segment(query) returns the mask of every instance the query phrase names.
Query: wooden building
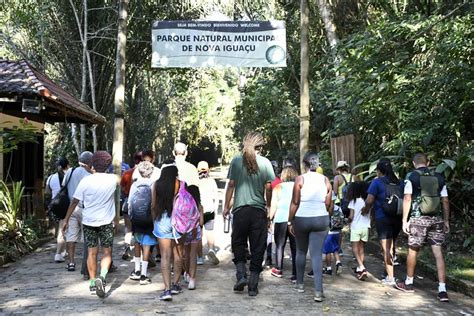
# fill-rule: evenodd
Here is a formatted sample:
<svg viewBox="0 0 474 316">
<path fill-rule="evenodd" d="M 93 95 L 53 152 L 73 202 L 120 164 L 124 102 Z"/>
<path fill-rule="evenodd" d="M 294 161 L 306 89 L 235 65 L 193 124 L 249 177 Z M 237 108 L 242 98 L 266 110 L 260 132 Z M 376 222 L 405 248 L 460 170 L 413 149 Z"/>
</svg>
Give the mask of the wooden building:
<svg viewBox="0 0 474 316">
<path fill-rule="evenodd" d="M 70 94 L 42 73 L 38 71 L 25 60 L 15 61 L 0 59 L 0 128 L 7 129 L 19 124 L 19 120 L 26 117 L 38 130 L 37 143 L 21 143 L 16 151 L 6 154 L 0 153 L 0 178 L 9 181 L 22 181 L 25 189 L 22 205 L 24 215 L 36 215 L 40 217 L 44 216 L 43 198 L 44 168 L 44 124 L 49 123 L 53 124 L 57 122 L 68 123 L 105 124 L 105 118 Z M 9 178 L 5 179 L 8 170 Z"/>
</svg>

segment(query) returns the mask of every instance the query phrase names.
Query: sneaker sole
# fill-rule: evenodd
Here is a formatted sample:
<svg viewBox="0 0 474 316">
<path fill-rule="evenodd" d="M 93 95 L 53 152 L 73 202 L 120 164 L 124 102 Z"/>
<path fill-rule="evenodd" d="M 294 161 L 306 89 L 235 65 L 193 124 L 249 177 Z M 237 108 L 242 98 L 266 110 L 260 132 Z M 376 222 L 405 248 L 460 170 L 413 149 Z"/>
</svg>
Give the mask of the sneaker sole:
<svg viewBox="0 0 474 316">
<path fill-rule="evenodd" d="M 278 278 L 282 278 L 283 276 L 284 275 L 278 274 L 271 272 L 271 275 Z"/>
<path fill-rule="evenodd" d="M 416 291 L 412 290 L 408 290 L 400 287 L 396 284 L 395 283 L 394 287 L 399 290 L 406 293 L 413 293 Z"/>
<path fill-rule="evenodd" d="M 314 301 L 317 302 L 322 302 L 324 299 L 323 298 L 315 297 L 314 296 Z"/>
<path fill-rule="evenodd" d="M 216 255 L 214 254 L 216 253 L 211 252 L 207 254 L 209 255 L 208 256 L 210 260 L 214 265 L 218 265 L 220 262 Z"/>
<path fill-rule="evenodd" d="M 102 279 L 98 278 L 96 280 L 96 293 L 98 297 L 103 298 L 105 297 L 105 287 L 103 282 Z"/>
<path fill-rule="evenodd" d="M 151 281 L 144 281 L 146 282 L 140 281 L 139 284 L 142 285 L 148 285 L 152 283 Z"/>
<path fill-rule="evenodd" d="M 184 291 L 180 290 L 182 291 L 173 291 L 172 289 L 171 294 L 173 295 L 177 295 L 182 293 Z"/>
<path fill-rule="evenodd" d="M 445 298 L 439 298 L 438 296 L 438 300 L 441 302 L 449 302 L 449 299 Z"/>
<path fill-rule="evenodd" d="M 140 279 L 140 277 L 136 278 L 138 277 L 130 277 L 128 278 L 135 281 L 139 281 Z"/>
<path fill-rule="evenodd" d="M 159 299 L 162 301 L 172 301 L 172 296 L 168 296 L 164 297 L 160 297 Z"/>
</svg>

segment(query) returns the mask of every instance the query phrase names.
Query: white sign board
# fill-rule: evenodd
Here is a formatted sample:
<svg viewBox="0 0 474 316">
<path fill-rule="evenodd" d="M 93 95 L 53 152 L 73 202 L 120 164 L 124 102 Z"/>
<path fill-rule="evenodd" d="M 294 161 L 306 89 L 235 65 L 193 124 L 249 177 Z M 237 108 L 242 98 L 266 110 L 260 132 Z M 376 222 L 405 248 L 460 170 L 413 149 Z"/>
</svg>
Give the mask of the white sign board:
<svg viewBox="0 0 474 316">
<path fill-rule="evenodd" d="M 160 68 L 177 67 L 181 68 L 188 67 L 213 67 L 218 66 L 229 67 L 233 66 L 240 67 L 286 67 L 286 34 L 285 25 L 283 21 L 183 21 L 158 21 L 153 24 L 152 31 L 152 67 Z"/>
</svg>

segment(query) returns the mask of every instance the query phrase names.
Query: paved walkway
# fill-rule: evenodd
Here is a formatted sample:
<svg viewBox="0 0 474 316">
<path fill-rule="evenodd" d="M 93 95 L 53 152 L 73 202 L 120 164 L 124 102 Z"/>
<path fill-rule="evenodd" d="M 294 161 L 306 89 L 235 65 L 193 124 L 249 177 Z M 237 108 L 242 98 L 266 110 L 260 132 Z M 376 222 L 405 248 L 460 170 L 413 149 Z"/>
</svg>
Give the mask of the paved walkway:
<svg viewBox="0 0 474 316">
<path fill-rule="evenodd" d="M 143 286 L 127 278 L 134 264 L 120 259 L 119 254 L 123 241 L 122 234 L 116 237 L 114 263 L 119 267 L 118 271 L 108 275 L 108 293 L 105 299 L 89 295 L 88 282 L 83 281 L 79 272 L 66 272 L 64 264 L 54 263 L 53 258 L 55 246 L 53 240 L 21 260 L 0 269 L 0 314 L 33 314 L 46 315 L 69 314 L 109 314 L 120 315 L 143 314 L 217 315 L 246 314 L 286 314 L 299 315 L 314 314 L 377 315 L 381 314 L 462 315 L 474 314 L 474 304 L 473 299 L 459 293 L 449 292 L 451 303 L 441 303 L 436 300 L 436 284 L 426 278 L 416 281 L 416 293 L 407 294 L 382 285 L 377 279 L 383 270 L 381 260 L 371 255 L 367 256 L 367 268 L 372 274 L 366 282 L 358 281 L 351 272 L 353 262 L 348 244 L 343 245 L 345 254 L 343 258 L 344 271 L 341 275 L 324 278 L 324 285 L 326 300 L 322 303 L 313 302 L 312 279 L 305 278 L 306 293 L 300 294 L 295 292 L 287 274 L 282 280 L 271 276 L 269 270 L 264 270 L 259 288 L 260 292 L 256 298 L 252 298 L 245 294 L 236 294 L 231 291 L 234 281 L 234 270 L 229 250 L 230 234 L 223 234 L 223 221 L 219 215 L 216 225 L 217 244 L 220 249 L 218 253 L 221 263 L 216 267 L 208 263 L 198 267 L 197 289 L 193 291 L 186 290 L 171 302 L 162 302 L 157 299 L 163 288 L 159 265 L 155 268 L 150 269 L 152 284 Z M 404 267 L 397 267 L 396 273 L 401 278 L 404 274 Z M 82 258 L 82 247 L 79 247 L 77 257 Z M 288 257 L 285 261 L 288 270 L 291 264 Z"/>
<path fill-rule="evenodd" d="M 216 228 L 221 264 L 214 266 L 208 263 L 198 268 L 197 290 L 192 291 L 186 290 L 171 302 L 160 302 L 157 297 L 163 288 L 159 266 L 150 270 L 153 284 L 143 286 L 127 278 L 134 264 L 121 260 L 117 250 L 114 255 L 115 264 L 119 267 L 118 271 L 109 275 L 108 280 L 110 286 L 107 298 L 103 299 L 89 295 L 88 282 L 83 281 L 79 272 L 67 272 L 64 268 L 64 264 L 53 263 L 54 242 L 48 243 L 23 259 L 0 270 L 0 314 L 15 314 L 28 313 L 45 315 L 60 314 L 113 314 L 118 315 L 141 314 L 220 314 L 292 314 L 296 315 L 311 314 L 354 314 L 358 315 L 399 314 L 427 314 L 431 315 L 474 314 L 474 303 L 472 299 L 459 293 L 450 292 L 451 304 L 441 303 L 436 300 L 436 284 L 426 279 L 417 282 L 416 293 L 406 294 L 380 284 L 374 276 L 378 276 L 382 271 L 380 259 L 368 255 L 368 268 L 373 274 L 368 281 L 360 282 L 351 274 L 352 258 L 346 244 L 343 262 L 345 269 L 341 275 L 324 278 L 326 301 L 322 303 L 314 303 L 312 293 L 312 279 L 305 279 L 306 292 L 300 295 L 294 291 L 287 275 L 282 280 L 271 276 L 268 270 L 264 271 L 260 286 L 260 294 L 255 298 L 251 298 L 246 294 L 233 294 L 232 289 L 234 272 L 229 249 L 230 236 L 223 233 L 221 220 Z M 117 242 L 115 250 L 120 248 L 122 242 Z M 404 269 L 400 267 L 397 272 L 401 276 Z M 290 266 L 289 259 L 286 259 L 286 267 Z"/>
</svg>

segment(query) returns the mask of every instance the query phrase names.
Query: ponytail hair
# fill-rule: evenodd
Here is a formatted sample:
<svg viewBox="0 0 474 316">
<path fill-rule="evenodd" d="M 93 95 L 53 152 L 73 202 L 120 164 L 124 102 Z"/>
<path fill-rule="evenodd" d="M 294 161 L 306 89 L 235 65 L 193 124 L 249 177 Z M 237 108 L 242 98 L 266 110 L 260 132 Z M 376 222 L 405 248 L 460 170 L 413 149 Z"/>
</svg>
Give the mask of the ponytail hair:
<svg viewBox="0 0 474 316">
<path fill-rule="evenodd" d="M 259 170 L 259 168 L 256 159 L 256 148 L 264 146 L 264 139 L 261 133 L 255 132 L 250 132 L 244 137 L 243 142 L 243 146 L 242 153 L 244 166 L 246 167 L 248 174 L 256 174 Z"/>
<path fill-rule="evenodd" d="M 398 184 L 401 182 L 400 181 L 394 172 L 390 161 L 388 159 L 384 159 L 380 161 L 379 161 L 376 168 L 378 170 L 385 176 L 387 176 L 390 182 L 391 183 Z"/>
<path fill-rule="evenodd" d="M 306 168 L 307 168 L 311 171 L 316 171 L 319 166 L 319 157 L 316 153 L 312 152 L 308 152 L 304 155 L 303 162 L 304 164 Z"/>
</svg>

